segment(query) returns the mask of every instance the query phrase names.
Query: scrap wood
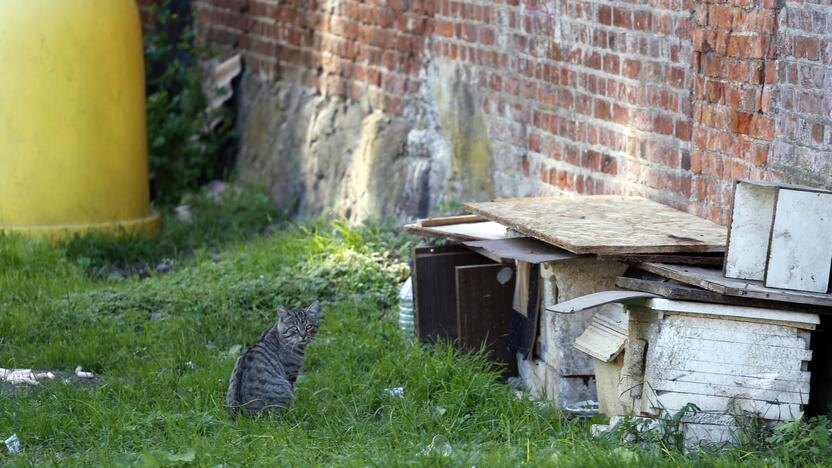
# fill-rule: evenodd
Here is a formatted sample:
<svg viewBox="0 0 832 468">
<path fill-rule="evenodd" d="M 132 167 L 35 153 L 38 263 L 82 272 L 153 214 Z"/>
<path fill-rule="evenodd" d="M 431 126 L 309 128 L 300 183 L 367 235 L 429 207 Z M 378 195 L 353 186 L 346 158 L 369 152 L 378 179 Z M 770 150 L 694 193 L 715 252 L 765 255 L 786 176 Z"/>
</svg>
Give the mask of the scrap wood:
<svg viewBox="0 0 832 468">
<path fill-rule="evenodd" d="M 832 294 L 824 293 L 816 293 L 767 288 L 759 281 L 732 279 L 724 277 L 721 270 L 710 269 L 693 266 L 651 263 L 644 263 L 638 266 L 642 269 L 661 276 L 699 287 L 721 294 L 769 301 L 786 302 L 832 308 Z"/>
<path fill-rule="evenodd" d="M 785 302 L 772 301 L 725 295 L 694 286 L 681 283 L 671 279 L 658 276 L 654 276 L 644 271 L 640 277 L 621 276 L 616 279 L 616 287 L 624 290 L 648 292 L 668 299 L 755 307 L 762 307 L 800 312 L 828 313 L 832 311 L 815 306 Z M 628 275 L 635 275 L 631 271 Z"/>
<path fill-rule="evenodd" d="M 418 224 L 409 224 L 404 226 L 405 231 L 420 236 L 448 239 L 458 241 L 492 240 L 506 238 L 506 231 L 505 227 L 496 222 L 484 221 L 486 222 L 466 223 L 427 227 L 422 226 Z"/>
<path fill-rule="evenodd" d="M 652 253 L 724 252 L 727 239 L 727 229 L 711 222 L 640 197 L 614 196 L 568 196 L 561 197 L 514 199 L 483 203 L 471 203 L 464 207 L 468 211 L 500 223 L 513 230 L 538 239 L 577 254 L 627 254 Z"/>
</svg>

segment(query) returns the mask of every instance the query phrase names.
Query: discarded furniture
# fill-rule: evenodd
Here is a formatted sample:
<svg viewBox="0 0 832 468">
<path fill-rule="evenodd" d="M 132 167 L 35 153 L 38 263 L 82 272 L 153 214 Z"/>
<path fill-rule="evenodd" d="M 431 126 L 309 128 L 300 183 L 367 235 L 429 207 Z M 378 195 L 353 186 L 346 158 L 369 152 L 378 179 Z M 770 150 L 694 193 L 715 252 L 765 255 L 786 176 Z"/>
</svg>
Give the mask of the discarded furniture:
<svg viewBox="0 0 832 468">
<path fill-rule="evenodd" d="M 568 196 L 500 200 L 493 202 L 467 204 L 465 209 L 483 218 L 498 222 L 519 235 L 529 236 L 562 249 L 573 256 L 539 260 L 542 287 L 542 300 L 531 354 L 518 354 L 518 371 L 535 396 L 547 398 L 564 407 L 597 395 L 593 360 L 589 356 L 574 349 L 575 340 L 589 325 L 598 308 L 591 308 L 567 315 L 552 313 L 551 306 L 585 295 L 614 288 L 614 281 L 628 268 L 625 262 L 648 256 L 652 259 L 666 258 L 658 254 L 678 256 L 691 253 L 710 255 L 715 252 L 716 257 L 705 260 L 708 265 L 720 261 L 719 253 L 725 250 L 726 229 L 703 219 L 639 197 L 609 196 Z"/>
<path fill-rule="evenodd" d="M 744 181 L 735 183 L 733 210 L 724 273 L 727 278 L 762 281 L 765 287 L 824 293 L 829 292 L 832 261 L 832 243 L 829 238 L 832 231 L 832 192 L 804 187 Z"/>
</svg>

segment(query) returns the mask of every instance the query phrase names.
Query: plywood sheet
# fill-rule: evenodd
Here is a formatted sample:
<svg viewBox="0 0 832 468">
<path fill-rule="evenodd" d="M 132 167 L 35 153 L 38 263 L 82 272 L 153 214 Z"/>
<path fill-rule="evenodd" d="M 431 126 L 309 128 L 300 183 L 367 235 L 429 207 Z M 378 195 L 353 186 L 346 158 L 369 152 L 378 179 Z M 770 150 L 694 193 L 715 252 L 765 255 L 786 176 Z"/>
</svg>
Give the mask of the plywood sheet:
<svg viewBox="0 0 832 468">
<path fill-rule="evenodd" d="M 489 358 L 505 366 L 503 377 L 509 377 L 517 374 L 517 361 L 509 346 L 508 336 L 510 331 L 514 285 L 514 266 L 496 264 L 492 265 L 461 266 L 456 268 L 456 274 L 458 343 L 461 349 L 472 352 L 478 352 L 483 346 Z"/>
<path fill-rule="evenodd" d="M 763 280 L 765 273 L 765 267 L 777 191 L 776 187 L 769 185 L 762 185 L 746 182 L 738 182 L 735 186 L 731 225 L 729 232 L 729 241 L 724 270 L 726 277 L 741 279 Z"/>
<path fill-rule="evenodd" d="M 530 237 L 480 241 L 471 241 L 463 243 L 468 247 L 495 261 L 503 263 L 512 263 L 517 260 L 533 264 L 569 260 L 576 258 L 575 254 Z"/>
<path fill-rule="evenodd" d="M 506 231 L 505 227 L 495 222 L 484 222 L 466 223 L 426 227 L 418 224 L 408 224 L 403 227 L 408 232 L 421 236 L 441 238 L 463 241 L 488 240 L 502 239 L 506 237 Z"/>
<path fill-rule="evenodd" d="M 813 305 L 824 307 L 832 307 L 832 294 L 816 293 L 778 289 L 766 287 L 759 281 L 733 279 L 724 277 L 722 271 L 692 266 L 651 263 L 644 263 L 639 267 L 658 275 L 727 295 L 757 299 Z"/>
<path fill-rule="evenodd" d="M 724 252 L 727 240 L 727 229 L 711 222 L 640 197 L 608 196 L 578 196 L 565 197 L 517 199 L 465 205 L 466 210 L 502 224 L 514 230 L 577 254 L 712 252 Z"/>
<path fill-rule="evenodd" d="M 829 290 L 830 270 L 832 263 L 832 194 L 781 189 L 777 197 L 775 213 L 765 278 L 765 286 L 787 289 L 825 293 Z"/>
</svg>

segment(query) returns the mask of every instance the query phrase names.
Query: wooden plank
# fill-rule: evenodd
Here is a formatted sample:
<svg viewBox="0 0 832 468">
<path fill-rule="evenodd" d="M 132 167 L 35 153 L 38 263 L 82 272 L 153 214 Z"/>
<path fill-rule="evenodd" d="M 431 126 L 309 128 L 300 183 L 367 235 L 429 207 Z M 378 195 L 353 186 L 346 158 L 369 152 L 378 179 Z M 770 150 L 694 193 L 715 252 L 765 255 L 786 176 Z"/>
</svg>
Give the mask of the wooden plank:
<svg viewBox="0 0 832 468">
<path fill-rule="evenodd" d="M 434 227 L 451 225 L 483 222 L 488 220 L 476 215 L 458 215 L 456 216 L 451 216 L 430 218 L 419 220 L 418 224 L 423 227 Z"/>
<path fill-rule="evenodd" d="M 698 254 L 694 255 L 688 254 L 598 254 L 599 260 L 611 261 L 615 261 L 627 264 L 637 264 L 647 262 L 692 265 L 722 266 L 725 258 L 723 253 L 715 253 L 711 254 Z"/>
<path fill-rule="evenodd" d="M 477 353 L 483 346 L 491 359 L 505 366 L 503 374 L 506 378 L 517 374 L 517 361 L 513 352 L 509 347 L 508 337 L 510 329 L 515 277 L 514 266 L 497 264 L 493 265 L 461 266 L 456 268 L 456 282 L 458 343 L 461 349 Z"/>
<path fill-rule="evenodd" d="M 733 279 L 724 277 L 721 271 L 692 266 L 650 263 L 640 264 L 640 268 L 659 275 L 726 295 L 784 302 L 789 302 L 827 307 L 832 307 L 832 294 L 828 294 L 785 290 L 765 287 L 758 281 Z"/>
<path fill-rule="evenodd" d="M 763 307 L 784 310 L 791 310 L 800 312 L 827 313 L 832 312 L 815 306 L 805 305 L 786 302 L 771 301 L 744 297 L 730 296 L 680 283 L 670 279 L 656 276 L 657 279 L 648 278 L 618 277 L 616 281 L 616 287 L 627 290 L 649 292 L 668 299 L 756 307 Z"/>
<path fill-rule="evenodd" d="M 725 276 L 729 278 L 757 280 L 763 280 L 765 273 L 765 266 L 774 212 L 777 187 L 770 185 L 762 185 L 738 180 L 734 188 L 734 200 L 732 212 L 732 219 L 729 231 L 729 241 L 724 270 Z"/>
<path fill-rule="evenodd" d="M 656 298 L 655 294 L 636 291 L 627 291 L 615 290 L 613 291 L 603 291 L 591 294 L 566 301 L 547 307 L 547 310 L 552 312 L 566 314 L 578 312 L 606 304 L 620 302 L 625 302 L 629 300 Z"/>
<path fill-rule="evenodd" d="M 534 264 L 570 260 L 576 258 L 575 254 L 530 237 L 465 242 L 466 246 L 496 261 L 504 263 L 512 263 L 516 260 Z"/>
<path fill-rule="evenodd" d="M 727 229 L 711 222 L 640 197 L 606 196 L 573 196 L 569 197 L 536 198 L 469 204 L 465 207 L 468 211 L 498 222 L 514 230 L 577 254 L 624 254 L 645 253 L 724 252 L 727 239 Z"/>
<path fill-rule="evenodd" d="M 822 293 L 828 293 L 830 282 L 830 269 L 832 265 L 832 194 L 781 189 L 778 193 L 766 268 L 765 286 L 770 287 Z"/>
<path fill-rule="evenodd" d="M 492 264 L 491 261 L 462 246 L 447 246 L 445 247 L 435 247 L 415 248 L 413 255 L 414 262 L 413 271 L 414 307 L 417 337 L 423 342 L 434 342 L 440 340 L 456 340 L 458 336 L 457 325 L 456 268 L 460 266 Z"/>
<path fill-rule="evenodd" d="M 815 314 L 781 311 L 769 309 L 739 306 L 681 301 L 657 298 L 647 300 L 645 306 L 649 308 L 667 313 L 683 313 L 732 319 L 755 319 L 761 321 L 769 321 L 775 323 L 783 323 L 797 328 L 814 329 L 816 325 L 820 323 L 819 317 Z"/>
<path fill-rule="evenodd" d="M 809 373 L 805 372 L 806 376 L 805 380 L 799 380 L 780 378 L 784 376 L 774 373 L 761 377 L 743 377 L 702 372 L 689 372 L 654 368 L 650 378 L 675 382 L 709 383 L 719 385 L 734 386 L 755 389 L 768 389 L 787 392 L 808 394 L 811 388 Z"/>
<path fill-rule="evenodd" d="M 425 227 L 415 224 L 409 224 L 404 226 L 405 231 L 419 236 L 441 238 L 462 241 L 487 240 L 501 239 L 506 237 L 506 230 L 504 226 L 494 222 L 479 222 L 477 223 L 468 223 L 431 227 Z"/>
</svg>

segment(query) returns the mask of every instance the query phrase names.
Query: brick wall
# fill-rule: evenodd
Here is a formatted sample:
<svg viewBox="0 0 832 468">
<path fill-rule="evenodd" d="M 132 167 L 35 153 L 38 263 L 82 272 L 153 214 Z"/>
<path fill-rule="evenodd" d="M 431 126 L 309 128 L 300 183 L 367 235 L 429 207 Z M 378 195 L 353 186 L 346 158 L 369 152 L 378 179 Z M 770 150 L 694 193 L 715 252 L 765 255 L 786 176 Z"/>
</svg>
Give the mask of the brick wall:
<svg viewBox="0 0 832 468">
<path fill-rule="evenodd" d="M 740 178 L 775 180 L 829 187 L 832 177 L 832 18 L 827 1 L 739 0 L 638 0 L 634 1 L 500 0 L 195 0 L 200 35 L 207 44 L 244 51 L 248 70 L 264 80 L 291 81 L 333 95 L 367 101 L 393 115 L 415 119 L 425 111 L 424 91 L 438 62 L 464 66 L 477 82 L 476 105 L 485 117 L 492 159 L 517 170 L 516 187 L 498 189 L 498 195 L 561 193 L 636 193 L 719 222 L 726 222 L 733 181 Z"/>
</svg>

